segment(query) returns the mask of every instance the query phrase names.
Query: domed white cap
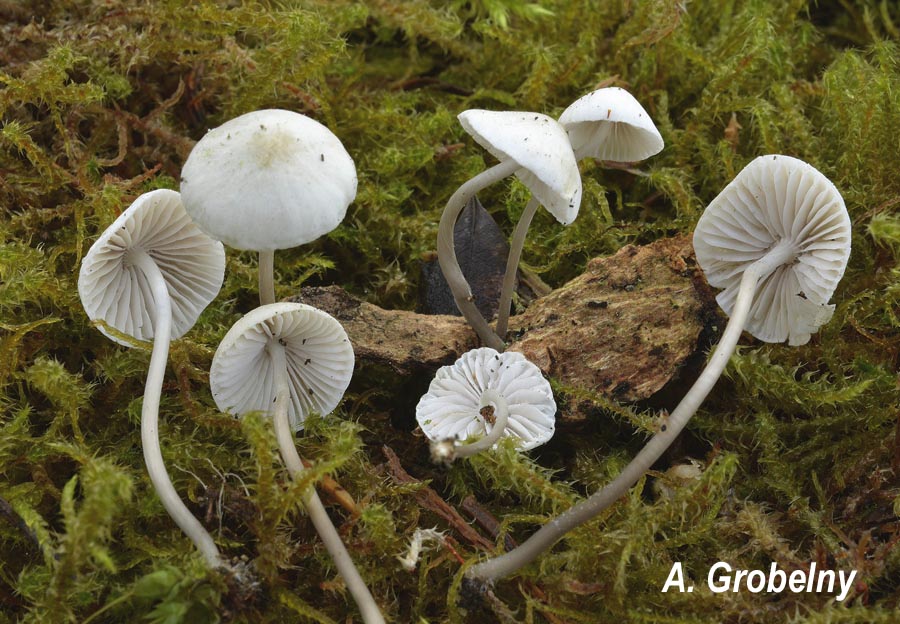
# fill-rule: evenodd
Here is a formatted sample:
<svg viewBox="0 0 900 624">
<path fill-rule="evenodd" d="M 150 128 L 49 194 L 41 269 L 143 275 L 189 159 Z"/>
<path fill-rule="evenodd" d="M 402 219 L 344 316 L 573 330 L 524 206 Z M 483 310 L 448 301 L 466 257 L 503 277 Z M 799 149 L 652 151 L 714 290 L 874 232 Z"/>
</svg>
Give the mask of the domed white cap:
<svg viewBox="0 0 900 624">
<path fill-rule="evenodd" d="M 710 203 L 698 222 L 693 241 L 698 261 L 711 285 L 723 289 L 716 299 L 727 314 L 731 313 L 744 269 L 760 258 L 777 243 L 787 240 L 792 243 L 797 257 L 793 262 L 779 267 L 758 285 L 745 329 L 764 342 L 788 342 L 792 345 L 805 344 L 817 329 L 832 317 L 834 306 L 827 304 L 846 268 L 850 252 L 851 224 L 843 199 L 833 184 L 814 167 L 798 159 L 781 155 L 767 155 L 755 159 Z"/>
<path fill-rule="evenodd" d="M 341 324 L 325 312 L 304 304 L 284 302 L 264 305 L 248 313 L 229 330 L 216 351 L 210 371 L 210 383 L 213 397 L 220 410 L 239 416 L 252 411 L 271 412 L 276 396 L 274 364 L 267 348 L 272 341 L 281 342 L 285 349 L 291 398 L 288 413 L 293 430 L 301 429 L 306 416 L 313 412 L 326 416 L 338 405 L 351 380 L 354 364 L 354 353 L 350 342 Z"/>
<path fill-rule="evenodd" d="M 662 137 L 646 110 L 628 91 L 618 87 L 610 87 L 596 90 L 578 99 L 564 111 L 559 120 L 568 133 L 572 147 L 578 159 L 589 157 L 616 162 L 633 162 L 643 160 L 661 151 L 664 145 Z"/>
<path fill-rule="evenodd" d="M 194 147 L 182 170 L 181 192 L 186 209 L 201 229 L 229 246 L 244 250 L 268 251 L 293 247 L 310 242 L 334 229 L 343 220 L 348 206 L 356 196 L 357 176 L 353 161 L 336 136 L 322 124 L 301 114 L 283 110 L 260 110 L 242 115 L 208 132 Z"/>
<path fill-rule="evenodd" d="M 576 218 L 581 203 L 582 187 L 580 173 L 566 133 L 557 121 L 545 115 L 527 112 L 491 111 L 474 109 L 465 111 L 458 116 L 463 127 L 484 148 L 501 161 L 513 160 L 523 168 L 515 173 L 546 209 L 562 224 L 567 225 Z"/>
<path fill-rule="evenodd" d="M 219 292 L 224 278 L 225 254 L 222 244 L 203 233 L 190 219 L 184 209 L 178 192 L 161 189 L 140 195 L 106 230 L 93 245 L 82 261 L 78 283 L 78 291 L 86 313 L 91 320 L 101 320 L 118 331 L 140 340 L 151 340 L 154 336 L 155 304 L 149 283 L 142 270 L 133 265 L 130 255 L 135 249 L 146 252 L 158 266 L 165 280 L 172 303 L 172 338 L 179 338 L 193 326 L 200 314 Z M 99 330 L 116 342 L 128 346 L 132 345 L 108 333 L 101 325 Z"/>
<path fill-rule="evenodd" d="M 519 353 L 510 351 L 501 354 L 490 348 L 479 348 L 467 352 L 452 365 L 439 369 L 428 390 L 416 407 L 416 418 L 419 425 L 428 438 L 435 441 L 450 439 L 464 440 L 472 435 L 485 435 L 490 431 L 492 423 L 485 420 L 480 411 L 482 393 L 487 389 L 494 389 L 507 401 L 509 413 L 508 424 L 503 435 L 517 437 L 522 450 L 531 449 L 548 441 L 554 433 L 556 406 L 550 386 L 537 367 Z"/>
</svg>

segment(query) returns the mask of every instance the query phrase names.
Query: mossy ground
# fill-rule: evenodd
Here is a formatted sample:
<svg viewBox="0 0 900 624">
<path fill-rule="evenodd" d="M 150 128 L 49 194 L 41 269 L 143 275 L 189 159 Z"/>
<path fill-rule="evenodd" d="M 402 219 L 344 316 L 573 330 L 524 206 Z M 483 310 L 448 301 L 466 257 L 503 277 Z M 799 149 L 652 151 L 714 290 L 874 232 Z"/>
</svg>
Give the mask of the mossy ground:
<svg viewBox="0 0 900 624">
<path fill-rule="evenodd" d="M 666 149 L 631 173 L 583 163 L 585 197 L 579 219 L 565 230 L 543 215 L 533 227 L 525 259 L 551 285 L 576 275 L 590 257 L 692 228 L 706 203 L 753 157 L 778 152 L 804 158 L 829 176 L 844 195 L 854 226 L 853 251 L 832 321 L 805 347 L 752 344 L 741 350 L 671 461 L 693 456 L 706 466 L 701 478 L 660 499 L 639 489 L 516 577 L 498 585 L 497 596 L 525 622 L 895 622 L 900 598 L 900 480 L 900 407 L 897 375 L 900 310 L 900 8 L 886 0 L 606 0 L 527 2 L 521 0 L 291 1 L 0 0 L 0 497 L 9 504 L 0 514 L 0 622 L 348 621 L 356 611 L 301 509 L 264 420 L 237 422 L 216 411 L 206 377 L 214 348 L 233 322 L 256 304 L 255 258 L 229 251 L 225 288 L 190 334 L 173 344 L 162 404 L 163 449 L 173 478 L 228 555 L 252 560 L 262 589 L 252 600 L 204 567 L 155 499 L 143 468 L 137 425 L 148 351 L 118 347 L 89 325 L 75 291 L 79 262 L 94 239 L 139 192 L 175 187 L 190 145 L 211 126 L 260 107 L 281 107 L 309 114 L 336 131 L 358 164 L 360 192 L 341 228 L 316 244 L 276 254 L 278 294 L 286 297 L 304 285 L 337 283 L 383 307 L 411 307 L 415 301 L 420 257 L 433 248 L 440 209 L 456 186 L 491 162 L 454 119 L 465 108 L 522 109 L 558 115 L 568 103 L 600 84 L 626 85 L 649 110 L 666 140 Z M 471 494 L 516 539 L 616 473 L 642 442 L 646 415 L 601 400 L 595 419 L 580 431 L 561 430 L 550 448 L 525 459 L 505 448 L 444 472 L 427 464 L 424 443 L 413 434 L 412 410 L 425 379 L 406 385 L 376 370 L 360 370 L 337 417 L 312 422 L 298 444 L 361 503 L 359 517 L 331 511 L 389 620 L 409 622 L 488 621 L 501 615 L 464 615 L 455 608 L 461 565 L 448 549 L 428 552 L 415 573 L 404 572 L 395 559 L 416 527 L 449 526 L 417 497 L 423 486 L 391 479 L 380 445 L 394 447 L 407 471 L 430 484 L 452 507 Z M 744 567 L 826 565 L 860 570 L 852 596 L 842 605 L 823 595 L 661 594 L 659 590 L 676 559 L 700 576 L 719 559 Z M 525 189 L 499 184 L 480 198 L 507 232 L 525 204 Z M 474 561 L 473 544 L 451 532 L 461 557 Z"/>
</svg>

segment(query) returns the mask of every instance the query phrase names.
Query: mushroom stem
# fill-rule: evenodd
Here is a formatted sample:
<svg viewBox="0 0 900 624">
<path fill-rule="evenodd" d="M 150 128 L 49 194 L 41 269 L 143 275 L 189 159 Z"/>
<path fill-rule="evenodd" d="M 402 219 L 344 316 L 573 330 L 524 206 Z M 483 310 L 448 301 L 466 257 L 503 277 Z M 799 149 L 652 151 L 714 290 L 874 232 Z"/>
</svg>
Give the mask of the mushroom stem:
<svg viewBox="0 0 900 624">
<path fill-rule="evenodd" d="M 791 262 L 796 257 L 796 250 L 789 241 L 782 241 L 770 249 L 768 253 L 745 269 L 731 316 L 720 341 L 703 372 L 675 409 L 661 424 L 658 431 L 618 476 L 614 480 L 585 500 L 569 509 L 550 521 L 514 550 L 474 566 L 467 573 L 468 578 L 490 584 L 515 572 L 535 559 L 570 530 L 594 518 L 630 489 L 660 457 L 686 425 L 721 375 L 734 350 L 745 325 L 758 284 L 783 264 Z"/>
<path fill-rule="evenodd" d="M 274 278 L 274 250 L 259 251 L 258 266 L 258 276 L 260 304 L 265 305 L 275 303 Z"/>
<path fill-rule="evenodd" d="M 439 226 L 437 243 L 439 264 L 460 311 L 479 336 L 484 344 L 499 351 L 504 349 L 504 342 L 493 330 L 475 305 L 471 289 L 459 266 L 454 247 L 454 226 L 459 215 L 470 199 L 480 190 L 514 173 L 521 167 L 514 160 L 507 160 L 486 170 L 467 181 L 459 187 L 449 200 L 442 215 Z"/>
<path fill-rule="evenodd" d="M 159 404 L 169 348 L 172 325 L 172 308 L 169 292 L 160 269 L 144 250 L 136 249 L 130 252 L 130 259 L 144 274 L 150 286 L 155 306 L 154 339 L 143 399 L 141 423 L 142 446 L 146 467 L 153 486 L 168 513 L 185 534 L 192 540 L 210 567 L 217 568 L 224 564 L 218 549 L 209 533 L 187 508 L 177 493 L 166 470 L 161 451 L 158 428 Z"/>
<path fill-rule="evenodd" d="M 310 485 L 301 495 L 302 501 L 316 530 L 334 561 L 338 571 L 343 578 L 361 613 L 365 624 L 384 624 L 385 620 L 330 519 L 314 487 Z M 290 400 L 290 391 L 284 345 L 273 339 L 268 346 L 274 368 L 276 396 L 274 418 L 274 426 L 276 437 L 281 455 L 292 478 L 298 479 L 305 470 L 303 462 L 296 449 L 288 416 L 288 404 Z"/>
<path fill-rule="evenodd" d="M 516 226 L 511 240 L 506 269 L 500 295 L 496 333 L 500 339 L 505 341 L 508 325 L 511 302 L 518 265 L 523 250 L 527 232 L 541 203 L 533 196 L 527 204 Z"/>
<path fill-rule="evenodd" d="M 455 446 L 453 454 L 454 458 L 471 456 L 491 448 L 502 436 L 507 426 L 509 415 L 508 406 L 504 397 L 494 389 L 486 389 L 482 394 L 480 408 L 489 407 L 492 403 L 496 410 L 496 419 L 488 434 L 473 443 Z"/>
</svg>

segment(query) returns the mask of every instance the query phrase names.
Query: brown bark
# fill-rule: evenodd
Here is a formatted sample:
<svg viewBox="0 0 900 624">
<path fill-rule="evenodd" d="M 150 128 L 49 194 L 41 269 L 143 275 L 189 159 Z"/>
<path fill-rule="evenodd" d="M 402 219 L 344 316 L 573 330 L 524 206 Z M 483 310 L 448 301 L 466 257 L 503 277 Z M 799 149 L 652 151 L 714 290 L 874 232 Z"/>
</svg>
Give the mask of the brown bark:
<svg viewBox="0 0 900 624">
<path fill-rule="evenodd" d="M 327 312 L 342 324 L 352 343 L 357 359 L 387 365 L 403 376 L 426 370 L 434 370 L 443 365 L 454 362 L 462 353 L 478 346 L 478 338 L 461 317 L 442 315 L 427 315 L 401 310 L 387 310 L 357 299 L 338 286 L 303 288 L 300 295 L 289 300 L 308 304 Z"/>
<path fill-rule="evenodd" d="M 590 389 L 619 401 L 630 402 L 650 397 L 669 381 L 686 358 L 694 352 L 704 324 L 715 318 L 716 305 L 713 294 L 696 264 L 689 236 L 661 240 L 646 246 L 626 246 L 612 257 L 592 259 L 583 274 L 534 303 L 511 323 L 516 338 L 509 348 L 521 352 L 547 375 L 565 384 Z"/>
<path fill-rule="evenodd" d="M 510 350 L 522 352 L 548 376 L 565 385 L 597 392 L 617 401 L 630 402 L 650 397 L 674 377 L 680 365 L 697 349 L 698 337 L 706 324 L 718 319 L 714 297 L 695 261 L 689 236 L 680 236 L 644 246 L 627 245 L 611 257 L 592 259 L 583 274 L 535 302 L 522 314 L 510 319 Z M 403 376 L 432 370 L 452 362 L 467 350 L 478 346 L 477 338 L 461 317 L 419 314 L 407 311 L 386 310 L 354 298 L 338 287 L 306 288 L 296 299 L 330 312 L 345 326 L 358 358 L 387 365 Z"/>
</svg>

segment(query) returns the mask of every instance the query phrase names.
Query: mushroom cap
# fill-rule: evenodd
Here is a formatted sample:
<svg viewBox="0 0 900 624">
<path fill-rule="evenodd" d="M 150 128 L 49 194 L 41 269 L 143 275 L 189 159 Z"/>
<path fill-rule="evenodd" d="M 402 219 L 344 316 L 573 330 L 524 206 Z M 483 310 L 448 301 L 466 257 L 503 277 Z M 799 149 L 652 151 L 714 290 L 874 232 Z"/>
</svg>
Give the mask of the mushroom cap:
<svg viewBox="0 0 900 624">
<path fill-rule="evenodd" d="M 141 195 L 111 224 L 92 246 L 82 261 L 78 282 L 78 290 L 84 308 L 90 320 L 101 320 L 118 331 L 140 340 L 153 340 L 156 311 L 150 285 L 142 270 L 134 265 L 129 255 L 133 250 L 141 250 L 147 253 L 159 267 L 168 288 L 172 306 L 172 339 L 184 335 L 195 323 L 200 314 L 219 292 L 224 278 L 225 254 L 222 244 L 203 233 L 191 220 L 185 211 L 178 192 L 166 189 L 159 189 Z M 108 333 L 101 325 L 97 328 L 115 342 L 128 346 L 132 344 Z"/>
<path fill-rule="evenodd" d="M 267 348 L 271 341 L 279 341 L 284 345 L 291 393 L 287 414 L 294 431 L 302 429 L 305 418 L 313 411 L 325 416 L 335 409 L 349 384 L 354 369 L 354 353 L 348 337 L 340 323 L 325 312 L 305 304 L 282 302 L 261 306 L 251 311 L 233 325 L 221 342 L 214 356 L 210 372 L 210 382 L 213 398 L 221 411 L 240 416 L 252 411 L 269 411 L 273 409 L 276 393 L 274 364 Z"/>
<path fill-rule="evenodd" d="M 744 168 L 709 205 L 698 222 L 693 239 L 697 259 L 711 286 L 724 289 L 717 297 L 718 303 L 727 314 L 731 315 L 743 271 L 776 244 L 787 239 L 794 245 L 796 256 L 793 262 L 779 267 L 758 285 L 745 328 L 758 339 L 767 342 L 788 342 L 792 345 L 805 344 L 813 333 L 832 316 L 834 306 L 828 303 L 847 265 L 851 242 L 851 224 L 843 199 L 833 184 L 811 165 L 792 157 L 780 155 L 765 155 L 757 158 Z"/>
<path fill-rule="evenodd" d="M 229 246 L 244 250 L 268 251 L 293 247 L 310 242 L 334 229 L 343 220 L 348 206 L 356 196 L 357 176 L 353 161 L 337 137 L 322 124 L 301 114 L 283 110 L 261 110 L 239 116 L 208 132 L 193 148 L 182 170 L 181 191 L 186 209 L 201 229 Z"/>
<path fill-rule="evenodd" d="M 465 439 L 474 434 L 487 434 L 492 423 L 486 422 L 480 411 L 482 394 L 485 389 L 493 389 L 506 399 L 509 412 L 508 424 L 503 436 L 518 437 L 520 448 L 527 450 L 545 443 L 554 434 L 556 406 L 550 386 L 537 367 L 518 352 L 507 351 L 501 354 L 487 347 L 471 350 L 461 356 L 453 365 L 445 366 L 438 370 L 426 393 L 416 407 L 416 418 L 420 427 L 429 439 L 436 441 L 447 439 Z"/>
<path fill-rule="evenodd" d="M 568 133 L 572 147 L 578 159 L 589 157 L 616 162 L 633 162 L 643 160 L 661 151 L 664 146 L 663 139 L 646 110 L 627 90 L 617 87 L 609 87 L 596 90 L 578 99 L 563 112 L 559 120 Z"/>
<path fill-rule="evenodd" d="M 530 112 L 492 111 L 473 109 L 462 112 L 458 118 L 464 129 L 483 147 L 501 161 L 514 160 L 522 168 L 515 173 L 546 209 L 562 224 L 567 225 L 577 217 L 582 195 L 582 187 L 580 173 L 565 130 L 557 121 L 545 115 Z"/>
</svg>

